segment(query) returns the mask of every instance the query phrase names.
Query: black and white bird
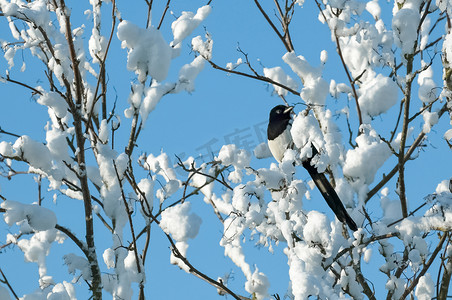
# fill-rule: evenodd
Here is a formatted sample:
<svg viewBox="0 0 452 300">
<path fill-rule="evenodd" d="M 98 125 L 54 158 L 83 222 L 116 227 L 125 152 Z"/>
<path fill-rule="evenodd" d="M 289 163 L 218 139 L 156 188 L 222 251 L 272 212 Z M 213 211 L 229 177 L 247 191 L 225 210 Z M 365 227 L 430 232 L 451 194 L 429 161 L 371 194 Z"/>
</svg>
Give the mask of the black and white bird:
<svg viewBox="0 0 452 300">
<path fill-rule="evenodd" d="M 284 156 L 286 150 L 293 147 L 293 142 L 290 130 L 292 125 L 292 113 L 293 107 L 290 106 L 278 105 L 271 110 L 269 117 L 269 121 L 267 131 L 268 145 L 273 156 L 278 162 L 281 162 Z M 312 151 L 312 157 L 305 159 L 302 163 L 303 166 L 308 172 L 319 190 L 329 206 L 333 211 L 338 219 L 349 226 L 351 230 L 356 231 L 357 229 L 357 225 L 349 215 L 331 184 L 323 173 L 319 173 L 316 167 L 311 164 L 311 161 L 314 156 L 318 154 L 318 150 L 311 143 Z"/>
</svg>

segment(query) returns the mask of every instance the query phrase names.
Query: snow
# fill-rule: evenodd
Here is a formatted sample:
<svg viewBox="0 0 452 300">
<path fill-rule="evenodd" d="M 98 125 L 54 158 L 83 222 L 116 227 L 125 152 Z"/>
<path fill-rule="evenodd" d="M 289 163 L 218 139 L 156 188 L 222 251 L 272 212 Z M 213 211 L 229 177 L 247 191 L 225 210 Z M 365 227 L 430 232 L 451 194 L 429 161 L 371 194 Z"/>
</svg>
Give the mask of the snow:
<svg viewBox="0 0 452 300">
<path fill-rule="evenodd" d="M 401 49 L 402 53 L 401 57 L 404 58 L 406 54 L 414 53 L 415 49 L 414 46 L 417 39 L 417 28 L 420 21 L 420 15 L 418 11 L 414 8 L 409 7 L 410 1 L 403 8 L 395 12 L 394 16 L 392 20 L 392 28 L 394 33 L 396 45 Z"/>
<path fill-rule="evenodd" d="M 69 155 L 67 147 L 67 141 L 66 139 L 68 135 L 67 132 L 62 131 L 58 128 L 53 125 L 52 124 L 51 129 L 46 130 L 46 135 L 47 147 L 54 161 L 63 161 L 69 163 L 73 160 Z"/>
<path fill-rule="evenodd" d="M 0 299 L 7 300 L 11 300 L 11 298 L 9 294 L 9 292 L 7 288 L 3 286 L 0 286 Z"/>
<path fill-rule="evenodd" d="M 313 145 L 318 149 L 324 149 L 325 142 L 323 134 L 319 126 L 317 119 L 311 114 L 304 115 L 306 114 L 304 112 L 300 112 L 295 118 L 292 125 L 291 132 L 294 144 L 300 152 L 300 158 L 304 159 L 308 157 L 312 157 L 312 150 L 311 145 Z M 326 161 L 316 160 L 316 165 L 320 172 L 324 171 Z M 323 155 L 326 153 L 321 153 L 321 159 L 325 159 L 328 155 Z"/>
<path fill-rule="evenodd" d="M 398 102 L 398 87 L 396 83 L 389 78 L 379 73 L 377 76 L 367 79 L 361 86 L 359 90 L 359 97 L 358 101 L 363 115 L 369 117 L 364 119 L 364 122 L 368 123 L 372 117 L 374 117 L 386 112 Z"/>
<path fill-rule="evenodd" d="M 10 226 L 16 223 L 26 220 L 31 228 L 36 231 L 44 231 L 49 230 L 54 228 L 57 222 L 57 218 L 53 211 L 41 206 L 34 204 L 29 205 L 14 201 L 8 200 L 1 203 L 1 207 L 6 210 L 3 216 L 6 223 Z"/>
<path fill-rule="evenodd" d="M 264 273 L 258 271 L 257 267 L 251 276 L 251 277 L 245 284 L 245 290 L 249 293 L 253 295 L 256 299 L 263 299 L 267 297 L 268 297 L 268 289 L 270 284 L 268 279 L 265 275 Z"/>
<path fill-rule="evenodd" d="M 437 99 L 438 87 L 435 83 L 433 79 L 433 68 L 430 66 L 418 75 L 418 77 L 417 81 L 419 85 L 418 95 L 420 100 L 425 103 L 428 104 L 432 102 Z"/>
<path fill-rule="evenodd" d="M 110 133 L 108 124 L 106 119 L 103 119 L 101 122 L 98 134 L 98 136 L 101 142 L 105 144 L 106 143 L 108 142 Z"/>
<path fill-rule="evenodd" d="M 163 86 L 158 83 L 157 81 L 153 81 L 150 87 L 146 87 L 144 91 L 144 95 L 143 101 L 140 106 L 140 115 L 143 121 L 143 123 L 145 123 L 149 115 L 155 108 L 163 96 L 164 92 L 164 90 Z"/>
<path fill-rule="evenodd" d="M 307 243 L 318 244 L 322 245 L 327 250 L 330 243 L 330 239 L 329 232 L 331 231 L 331 227 L 325 215 L 319 212 L 315 211 L 310 211 L 307 216 L 307 222 L 303 229 L 303 234 L 304 238 Z"/>
<path fill-rule="evenodd" d="M 303 203 L 309 196 L 308 186 L 314 183 L 297 179 L 295 164 L 312 155 L 311 143 L 321 151 L 312 161 L 319 171 L 332 170 L 339 196 L 347 207 L 354 207 L 355 193 L 361 201 L 378 172 L 392 154 L 390 148 L 381 138 L 375 122 L 400 100 L 398 83 L 403 86 L 404 77 L 386 78 L 400 54 L 393 41 L 402 47 L 402 57 L 413 52 L 416 39 L 413 35 L 419 21 L 419 1 L 407 1 L 395 3 L 392 31 L 386 29 L 378 0 L 364 2 L 335 0 L 322 3 L 326 6 L 325 14 L 341 11 L 336 16 L 328 15 L 328 26 L 338 34 L 345 61 L 358 89 L 359 101 L 365 122 L 355 140 L 357 148 L 345 145 L 333 113 L 325 108 L 328 92 L 335 98 L 342 117 L 356 118 L 342 100 L 353 95 L 349 83 L 339 82 L 346 77 L 324 80 L 322 72 L 328 68 L 328 52 L 320 51 L 320 66 L 316 67 L 295 52 L 287 53 L 282 58 L 287 65 L 263 69 L 264 75 L 295 90 L 299 90 L 298 81 L 302 83 L 300 95 L 310 107 L 295 117 L 291 132 L 296 148 L 287 151 L 283 162 L 256 167 L 250 153 L 234 145 L 224 145 L 213 163 L 197 165 L 192 157 L 185 164 L 211 176 L 217 176 L 218 169 L 226 167 L 225 180 L 233 189 L 219 188 L 220 184 L 205 176 L 191 172 L 184 178 L 191 178 L 187 192 L 200 187 L 206 203 L 214 204 L 224 219 L 224 231 L 220 242 L 225 254 L 243 273 L 246 279 L 244 289 L 256 299 L 270 298 L 270 280 L 255 263 L 244 243 L 249 237 L 271 252 L 281 245 L 287 258 L 290 281 L 287 297 L 299 300 L 308 298 L 335 299 L 344 297 L 344 290 L 357 300 L 363 297 L 352 262 L 375 260 L 372 245 L 363 246 L 362 241 L 367 241 L 366 231 L 361 230 L 349 238 L 342 236 L 342 224 L 317 211 L 305 211 Z M 103 288 L 115 298 L 131 299 L 138 283 L 147 279 L 136 270 L 142 262 L 127 245 L 131 235 L 126 231 L 127 217 L 124 205 L 129 205 L 139 217 L 140 201 L 147 201 L 151 207 L 162 208 L 160 227 L 175 240 L 177 249 L 186 257 L 190 240 L 197 237 L 203 219 L 194 213 L 192 198 L 178 201 L 184 182 L 179 179 L 167 153 L 142 154 L 138 164 L 143 167 L 142 174 L 133 178 L 142 194 L 128 184 L 124 174 L 129 165 L 137 164 L 134 158 L 111 149 L 111 125 L 102 120 L 97 137 L 88 130 L 85 138 L 93 140 L 85 146 L 89 151 L 87 173 L 102 203 L 95 206 L 93 210 L 108 218 L 107 222 L 113 225 L 112 244 L 105 247 L 97 245 L 102 260 Z M 183 12 L 172 24 L 173 42 L 167 43 L 162 34 L 172 34 L 169 30 L 145 29 L 123 20 L 117 27 L 117 37 L 127 51 L 127 66 L 138 78 L 133 80 L 126 117 L 139 116 L 143 126 L 160 101 L 167 93 L 194 92 L 196 78 L 212 55 L 212 40 L 210 34 L 194 37 L 191 41 L 193 59 L 179 64 L 180 70 L 171 70 L 174 82 L 166 81 L 172 60 L 211 11 L 210 6 L 203 6 L 196 12 Z M 48 187 L 68 196 L 81 199 L 81 192 L 61 189 L 62 178 L 79 185 L 76 172 L 80 171 L 67 146 L 67 138 L 71 139 L 74 131 L 66 102 L 60 94 L 37 87 L 44 94 L 35 96 L 38 103 L 48 108 L 50 120 L 45 127 L 45 143 L 23 135 L 14 143 L 0 141 L 0 153 L 9 167 L 14 160 L 24 160 L 29 172 L 48 177 Z M 4 220 L 10 226 L 17 225 L 24 236 L 10 234 L 7 238 L 23 251 L 25 259 L 38 265 L 40 290 L 24 299 L 76 299 L 73 284 L 65 282 L 58 283 L 48 274 L 46 260 L 53 242 L 61 240 L 61 233 L 54 229 L 58 218 L 51 210 L 36 204 L 25 204 L 9 200 L 1 204 Z M 449 178 L 437 185 L 425 217 L 420 212 L 389 228 L 385 225 L 401 218 L 400 201 L 388 191 L 394 187 L 391 182 L 380 192 L 381 211 L 371 212 L 370 217 L 383 218 L 367 226 L 370 235 L 400 232 L 398 243 L 407 246 L 410 272 L 419 271 L 429 254 L 431 245 L 422 238 L 428 228 L 451 226 Z M 61 85 L 64 76 L 72 85 L 73 79 L 67 44 L 63 36 L 64 20 L 61 13 L 55 17 L 44 0 L 27 3 L 20 1 L 10 4 L 0 0 L 1 9 L 5 16 L 22 13 L 50 32 L 49 36 L 55 47 L 55 57 L 50 58 L 48 68 Z M 83 26 L 74 30 L 74 41 L 82 72 L 96 76 L 99 61 L 105 54 L 107 40 L 100 32 L 100 2 L 90 1 L 94 8 L 90 13 L 95 23 L 90 33 L 82 36 Z M 436 100 L 440 91 L 434 81 L 439 75 L 421 61 L 422 72 L 417 74 L 419 105 L 429 104 Z M 69 253 L 63 259 L 76 280 L 91 280 L 91 268 L 86 258 Z M 380 270 L 387 272 L 394 270 L 402 260 L 399 249 L 386 239 L 377 241 L 385 261 Z M 38 31 L 30 27 L 19 32 L 12 21 L 14 16 L 8 19 L 14 39 L 27 38 L 26 45 L 43 43 Z M 419 299 L 430 299 L 434 293 L 434 283 L 428 273 L 421 278 L 415 293 Z M 422 110 L 422 132 L 429 133 L 438 121 L 437 109 Z M 85 117 L 94 102 L 92 78 L 83 82 L 86 104 L 81 110 Z M 388 279 L 386 287 L 398 298 L 405 289 L 406 277 Z M 421 27 L 420 50 L 429 42 L 430 15 Z M 21 47 L 18 43 L 5 50 L 6 62 L 12 69 L 15 55 Z M 271 157 L 267 143 L 262 143 L 254 149 L 254 155 L 259 158 Z M 448 34 L 443 45 L 444 58 L 452 62 L 452 39 Z M 352 247 L 353 258 L 347 254 L 333 262 L 337 253 L 347 247 Z M 188 267 L 172 253 L 171 262 L 188 271 Z M 274 85 L 274 93 L 283 97 L 287 95 L 287 90 Z M 229 63 L 226 69 L 233 70 L 243 63 L 241 58 L 235 63 Z M 0 285 L 0 299 L 9 298 L 9 292 Z M 364 22 L 356 22 L 365 8 L 368 13 Z M 354 137 L 356 133 L 356 120 L 350 119 Z M 401 138 L 399 134 L 391 146 L 396 149 Z M 44 57 L 38 48 L 34 46 L 33 55 Z M 299 79 L 285 73 L 289 66 Z M 452 129 L 444 136 L 452 141 Z M 362 211 L 355 209 L 354 213 L 363 219 Z M 125 200 L 119 185 L 124 182 Z M 144 212 L 144 224 L 151 222 Z M 445 10 L 444 3 L 437 1 L 440 8 Z M 90 51 L 85 53 L 82 48 L 83 43 Z M 66 167 L 63 162 L 68 163 L 75 172 Z M 323 269 L 331 261 L 331 269 Z"/>
<path fill-rule="evenodd" d="M 58 93 L 54 92 L 49 92 L 42 95 L 37 99 L 37 103 L 49 107 L 49 109 L 52 109 L 58 118 L 63 118 L 66 116 L 68 109 L 67 103 L 65 101 Z"/>
<path fill-rule="evenodd" d="M 202 56 L 198 56 L 189 64 L 184 65 L 180 70 L 179 73 L 178 85 L 177 88 L 182 89 L 190 93 L 195 90 L 195 80 L 198 75 L 203 69 L 205 64 L 205 60 Z"/>
<path fill-rule="evenodd" d="M 137 197 L 141 200 L 139 201 L 144 201 L 146 199 L 148 204 L 150 205 L 150 209 L 152 209 L 153 203 L 154 190 L 154 186 L 155 182 L 152 180 L 148 178 L 144 178 L 139 181 L 137 185 L 141 193 Z M 142 193 L 144 194 L 142 196 L 141 192 Z"/>
<path fill-rule="evenodd" d="M 74 286 L 70 283 L 69 283 L 65 281 L 62 283 L 57 283 L 52 289 L 51 293 L 48 294 L 47 299 L 48 300 L 76 300 L 75 290 Z"/>
<path fill-rule="evenodd" d="M 373 17 L 376 20 L 380 19 L 381 13 L 381 8 L 378 2 L 378 0 L 373 0 L 366 3 L 366 9 Z"/>
<path fill-rule="evenodd" d="M 296 81 L 292 79 L 289 75 L 287 75 L 281 67 L 276 67 L 272 68 L 263 68 L 264 76 L 271 79 L 272 80 L 294 90 L 298 88 Z M 288 92 L 289 91 L 284 88 L 273 84 L 273 87 L 276 94 L 280 96 L 286 96 Z"/>
<path fill-rule="evenodd" d="M 327 62 L 328 58 L 328 52 L 326 50 L 322 50 L 320 56 L 320 60 L 322 64 L 325 64 Z"/>
<path fill-rule="evenodd" d="M 115 252 L 113 249 L 109 248 L 108 248 L 104 250 L 103 255 L 103 259 L 108 269 L 110 269 L 114 268 L 116 264 L 115 261 Z"/>
<path fill-rule="evenodd" d="M 219 160 L 223 165 L 227 166 L 231 165 L 234 167 L 234 171 L 229 174 L 228 177 L 229 180 L 234 183 L 237 183 L 241 181 L 243 177 L 243 170 L 250 165 L 251 157 L 250 153 L 243 149 L 238 149 L 234 143 L 229 145 L 225 145 L 221 148 L 219 153 L 215 160 Z"/>
<path fill-rule="evenodd" d="M 17 241 L 17 245 L 24 254 L 24 258 L 26 262 L 33 262 L 38 265 L 39 283 L 41 289 L 42 289 L 54 284 L 52 276 L 47 275 L 47 267 L 46 258 L 49 254 L 53 242 L 58 241 L 62 241 L 59 232 L 55 229 L 48 229 L 50 230 L 36 232 L 36 233 L 32 235 L 30 239 L 23 238 Z"/>
<path fill-rule="evenodd" d="M 301 91 L 300 95 L 303 100 L 311 104 L 324 105 L 325 103 L 328 92 L 328 84 L 321 76 L 321 69 L 312 67 L 306 60 L 303 56 L 298 56 L 293 52 L 287 52 L 282 58 L 285 63 L 289 65 L 293 72 L 295 72 L 302 82 L 304 86 Z"/>
<path fill-rule="evenodd" d="M 234 63 L 230 62 L 226 64 L 226 69 L 231 70 L 233 70 L 242 64 L 243 64 L 243 60 L 242 58 L 238 58 L 236 62 Z"/>
<path fill-rule="evenodd" d="M 174 169 L 170 166 L 170 162 L 167 153 L 162 153 L 156 157 L 151 153 L 146 159 L 146 163 L 145 168 L 149 170 L 158 175 L 162 176 L 166 180 L 166 185 L 156 191 L 156 197 L 160 200 L 160 204 L 161 203 L 177 191 L 181 185 L 180 181 L 178 180 Z"/>
<path fill-rule="evenodd" d="M 253 151 L 254 156 L 259 159 L 268 158 L 272 156 L 271 152 L 268 146 L 268 143 L 264 142 L 256 146 L 254 150 Z M 0 146 L 1 148 L 1 143 Z M 0 152 L 1 154 L 1 149 Z"/>
<path fill-rule="evenodd" d="M 376 173 L 383 164 L 392 154 L 390 149 L 387 144 L 381 141 L 376 131 L 369 126 L 371 125 L 363 125 L 364 132 L 355 139 L 357 146 L 356 148 L 348 150 L 346 154 L 343 170 L 344 175 L 354 179 L 354 181 L 363 184 L 368 185 L 373 182 Z"/>
<path fill-rule="evenodd" d="M 416 296 L 418 300 L 429 300 L 433 298 L 434 298 L 435 292 L 435 284 L 432 279 L 430 274 L 426 272 L 426 275 L 422 276 L 419 278 L 419 282 L 416 288 L 415 292 L 415 296 Z"/>
<path fill-rule="evenodd" d="M 28 136 L 24 135 L 17 139 L 12 148 L 15 150 L 15 156 L 22 158 L 26 161 L 33 167 L 41 170 L 45 172 L 49 172 L 52 168 L 51 162 L 52 158 L 51 154 L 48 148 L 43 144 L 39 142 L 33 140 Z"/>
<path fill-rule="evenodd" d="M 385 287 L 388 291 L 393 292 L 393 299 L 399 299 L 403 294 L 406 288 L 405 281 L 401 278 L 397 278 L 393 275 L 392 274 L 390 278 L 388 281 L 385 286 Z"/>
<path fill-rule="evenodd" d="M 5 157 L 12 157 L 14 155 L 13 152 L 13 148 L 11 144 L 5 141 L 1 141 L 0 144 L 0 155 L 4 156 Z"/>
<path fill-rule="evenodd" d="M 426 110 L 422 114 L 424 122 L 424 124 L 422 130 L 424 133 L 428 133 L 430 132 L 432 127 L 438 122 L 439 118 L 438 113 L 434 112 L 430 112 Z"/>
<path fill-rule="evenodd" d="M 201 36 L 197 36 L 192 39 L 192 49 L 196 52 L 197 52 L 203 57 L 208 60 L 210 60 L 212 56 L 212 52 L 213 42 L 209 34 L 206 34 L 206 38 L 207 38 L 205 42 L 203 41 Z"/>
<path fill-rule="evenodd" d="M 80 274 L 84 280 L 90 280 L 91 278 L 91 270 L 90 265 L 86 258 L 77 255 L 72 253 L 63 256 L 64 263 L 67 265 L 69 273 L 74 275 L 75 277 L 77 271 L 80 271 Z"/>
<path fill-rule="evenodd" d="M 208 4 L 199 8 L 195 14 L 192 12 L 183 11 L 180 17 L 178 18 L 172 23 L 171 28 L 173 33 L 174 39 L 171 45 L 174 47 L 180 47 L 180 43 L 196 29 L 203 20 L 205 20 L 211 11 L 211 8 Z"/>
<path fill-rule="evenodd" d="M 128 55 L 127 66 L 128 70 L 134 71 L 138 75 L 138 79 L 140 82 L 144 82 L 148 74 L 154 79 L 158 81 L 164 80 L 167 76 L 169 69 L 172 56 L 172 52 L 171 48 L 164 39 L 160 31 L 153 27 L 150 27 L 146 29 L 141 28 L 127 21 L 123 21 L 118 25 L 117 34 L 118 38 L 121 42 L 122 47 L 128 49 Z"/>
<path fill-rule="evenodd" d="M 190 202 L 185 202 L 175 206 L 167 208 L 162 212 L 161 217 L 160 226 L 164 232 L 171 235 L 176 241 L 182 242 L 186 242 L 190 239 L 194 239 L 197 235 L 199 231 L 202 222 L 201 218 L 194 213 L 190 212 L 191 208 Z"/>
</svg>

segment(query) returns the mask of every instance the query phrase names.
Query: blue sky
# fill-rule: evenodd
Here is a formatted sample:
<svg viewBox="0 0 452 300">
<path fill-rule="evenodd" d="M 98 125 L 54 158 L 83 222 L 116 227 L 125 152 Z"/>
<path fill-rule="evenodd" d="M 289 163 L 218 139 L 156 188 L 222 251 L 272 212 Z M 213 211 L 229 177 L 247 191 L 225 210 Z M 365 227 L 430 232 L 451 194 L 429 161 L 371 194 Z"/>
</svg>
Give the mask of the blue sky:
<svg viewBox="0 0 452 300">
<path fill-rule="evenodd" d="M 272 93 L 272 87 L 265 83 L 214 70 L 207 64 L 196 80 L 196 89 L 192 94 L 182 93 L 165 96 L 149 117 L 138 144 L 137 153 L 159 153 L 164 150 L 168 155 L 191 156 L 208 155 L 206 143 L 216 150 L 229 141 L 242 141 L 254 146 L 261 142 L 270 108 L 283 102 Z M 222 67 L 244 56 L 236 50 L 238 46 L 246 53 L 255 68 L 281 66 L 289 73 L 289 68 L 280 60 L 286 51 L 257 9 L 252 1 L 235 0 L 223 1 L 212 0 L 212 12 L 204 23 L 193 33 L 192 37 L 210 32 L 214 41 L 213 61 Z M 220 299 L 213 287 L 169 264 L 169 243 L 154 224 L 147 271 L 147 296 L 157 299 Z M 224 255 L 219 243 L 223 228 L 209 208 L 199 196 L 192 200 L 193 210 L 204 219 L 198 238 L 190 242 L 188 253 L 190 261 L 202 271 L 215 278 L 231 271 L 234 278 L 229 286 L 239 294 L 247 295 L 242 286 L 244 279 L 240 272 Z M 329 57 L 324 73 L 326 81 L 334 78 L 337 82 L 347 82 L 327 26 L 319 23 L 314 1 L 306 1 L 304 10 L 297 9 L 291 28 L 295 49 L 313 65 L 320 65 L 320 52 L 327 49 Z M 441 139 L 448 125 L 447 119 L 443 118 L 427 142 L 430 147 L 419 154 L 421 158 L 407 164 L 408 185 L 415 188 L 408 190 L 408 197 L 417 203 L 434 190 L 437 184 L 450 176 L 450 168 L 436 167 L 451 164 L 450 155 Z M 45 141 L 46 108 L 35 103 L 28 90 L 9 84 L 1 84 L 0 127 L 20 135 L 27 134 L 40 141 Z M 126 50 L 121 48 L 115 34 L 107 66 L 110 90 L 108 97 L 117 100 L 117 112 L 121 117 L 123 130 L 117 139 L 119 152 L 125 142 L 120 137 L 127 137 L 128 120 L 123 115 L 134 74 L 126 70 Z M 275 254 L 271 254 L 264 248 L 260 249 L 245 238 L 249 263 L 256 266 L 268 276 L 271 283 L 270 292 L 284 296 L 288 286 L 287 259 L 282 253 L 284 244 L 275 247 Z M 16 246 L 2 250 L 0 257 L 0 265 L 19 294 L 29 293 L 37 287 L 37 269 L 35 264 L 23 264 L 23 255 Z M 0 177 L 0 194 L 29 204 L 37 199 L 37 190 L 32 177 L 18 176 L 11 181 Z M 55 205 L 59 223 L 66 224 L 83 236 L 82 202 L 61 197 Z M 67 239 L 63 245 L 54 245 L 49 256 L 49 274 L 54 275 L 56 281 L 71 280 L 73 276 L 68 275 L 61 256 L 70 251 L 77 251 Z M 20 73 L 20 54 L 15 59 L 16 65 L 10 72 L 12 78 L 19 78 L 33 86 L 46 83 L 40 66 L 28 54 L 23 53 L 28 70 Z M 118 6 L 123 18 L 143 27 L 146 19 L 144 1 L 136 1 L 132 4 L 119 2 Z M 184 41 L 181 56 L 173 61 L 169 80 L 174 80 L 180 67 L 195 57 L 190 51 L 189 38 Z M 195 11 L 207 1 L 179 1 L 171 1 L 171 9 L 177 17 L 184 10 Z M 316 209 L 333 217 L 318 193 L 314 193 L 313 200 L 305 202 L 305 209 Z M 73 9 L 72 20 L 74 26 L 82 24 L 86 18 L 82 13 L 87 7 L 80 8 L 76 0 L 66 4 Z M 168 14 L 165 19 L 163 34 L 167 41 L 171 40 L 170 24 L 175 18 Z M 109 234 L 102 235 L 102 226 L 96 222 L 100 244 L 108 246 L 110 242 Z M 5 20 L 0 19 L 0 39 L 10 35 Z M 384 294 L 382 276 L 375 274 L 376 292 Z M 267 167 L 274 161 L 270 159 L 252 161 L 256 168 Z M 335 100 L 329 97 L 326 105 L 333 110 L 346 99 Z M 155 4 L 154 24 L 158 21 L 164 0 Z M 81 281 L 77 293 L 80 300 L 85 297 L 86 284 Z M 343 115 L 338 121 L 346 144 L 347 136 Z M 370 209 L 375 208 L 376 214 L 380 214 L 377 194 L 370 203 Z M 0 225 L 2 237 L 12 230 L 5 224 Z M 392 198 L 396 198 L 394 180 L 388 185 Z M 298 97 L 287 96 L 288 103 L 302 102 Z M 380 171 L 387 172 L 393 166 L 394 158 Z M 300 169 L 297 174 L 303 179 L 308 180 L 308 174 Z M 11 137 L 0 134 L 0 140 L 15 141 Z M 372 269 L 377 269 L 381 261 L 371 261 Z M 51 203 L 53 194 L 47 194 L 44 202 Z M 0 59 L 0 69 L 7 69 L 7 63 Z M 384 12 L 387 18 L 391 16 L 390 5 Z M 376 126 L 387 126 L 385 122 L 377 120 Z M 104 30 L 108 32 L 110 24 L 106 21 Z M 441 83 L 440 74 L 436 74 L 437 83 Z M 273 6 L 267 6 L 268 10 L 272 16 Z M 296 112 L 302 110 L 304 106 L 296 106 Z M 395 115 L 397 111 L 393 109 L 388 114 Z M 409 208 L 414 209 L 417 205 L 412 203 Z M 248 72 L 245 65 L 240 70 Z M 355 106 L 350 103 L 352 114 Z M 102 256 L 103 248 L 97 254 Z"/>
</svg>

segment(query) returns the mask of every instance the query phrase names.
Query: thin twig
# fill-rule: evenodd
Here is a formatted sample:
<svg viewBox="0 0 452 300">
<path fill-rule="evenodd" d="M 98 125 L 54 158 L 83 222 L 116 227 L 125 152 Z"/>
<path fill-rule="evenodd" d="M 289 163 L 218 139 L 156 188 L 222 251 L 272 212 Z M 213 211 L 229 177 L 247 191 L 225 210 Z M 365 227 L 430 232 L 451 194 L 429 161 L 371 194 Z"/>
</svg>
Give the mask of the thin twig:
<svg viewBox="0 0 452 300">
<path fill-rule="evenodd" d="M 300 94 L 298 91 L 294 90 L 287 86 L 273 80 L 267 77 L 260 75 L 253 75 L 238 71 L 221 67 L 210 60 L 206 59 L 214 69 L 217 69 L 225 72 L 234 74 L 254 79 L 272 84 L 282 88 L 295 95 L 299 96 Z"/>
<path fill-rule="evenodd" d="M 0 280 L 1 281 L 7 285 L 9 289 L 13 294 L 16 299 L 19 300 L 19 298 L 16 293 L 7 279 L 7 278 L 1 268 L 0 267 L 0 272 L 3 278 L 3 280 Z"/>
<path fill-rule="evenodd" d="M 139 273 L 143 272 L 141 270 L 140 262 L 137 250 L 136 239 L 134 231 L 133 221 L 132 218 L 132 214 L 130 211 L 124 192 L 122 181 L 118 172 L 117 167 L 114 161 L 112 163 L 115 170 L 116 175 L 118 183 L 120 188 L 123 201 L 124 205 L 128 218 L 130 228 L 132 236 L 132 242 L 134 246 L 133 249 L 135 256 L 138 274 Z"/>
<path fill-rule="evenodd" d="M 294 50 L 292 46 L 287 43 L 284 37 L 279 31 L 276 27 L 274 23 L 272 22 L 270 18 L 260 4 L 258 0 L 254 0 L 255 3 L 261 13 L 267 21 L 277 35 L 280 40 L 281 40 L 285 47 L 288 52 L 292 52 Z"/>
<path fill-rule="evenodd" d="M 166 14 L 169 8 L 171 0 L 168 0 L 166 4 L 165 8 L 163 12 L 158 25 L 157 27 L 158 31 L 161 27 Z"/>
</svg>

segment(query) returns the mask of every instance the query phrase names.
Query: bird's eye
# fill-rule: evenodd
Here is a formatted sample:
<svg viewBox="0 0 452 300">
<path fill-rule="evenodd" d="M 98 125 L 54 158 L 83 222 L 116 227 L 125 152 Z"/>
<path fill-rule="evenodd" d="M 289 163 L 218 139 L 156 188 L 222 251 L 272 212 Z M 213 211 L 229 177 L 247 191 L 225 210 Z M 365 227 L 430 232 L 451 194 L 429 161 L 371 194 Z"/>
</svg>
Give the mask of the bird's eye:
<svg viewBox="0 0 452 300">
<path fill-rule="evenodd" d="M 278 115 L 279 114 L 282 112 L 281 109 L 279 109 L 276 111 Z"/>
</svg>

